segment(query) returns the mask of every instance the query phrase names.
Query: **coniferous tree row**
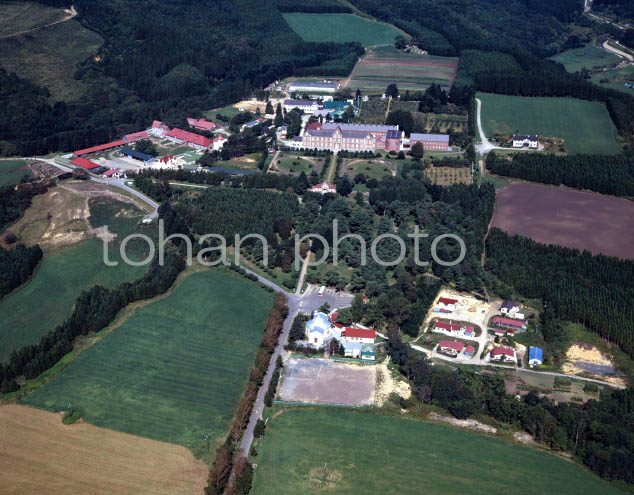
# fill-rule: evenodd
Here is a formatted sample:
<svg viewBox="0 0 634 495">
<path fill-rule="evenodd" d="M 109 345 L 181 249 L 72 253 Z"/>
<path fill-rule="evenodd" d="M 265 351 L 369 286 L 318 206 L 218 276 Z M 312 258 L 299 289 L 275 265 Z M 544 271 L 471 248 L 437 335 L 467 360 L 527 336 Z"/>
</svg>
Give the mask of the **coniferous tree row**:
<svg viewBox="0 0 634 495">
<path fill-rule="evenodd" d="M 22 244 L 17 244 L 14 249 L 8 250 L 0 247 L 0 299 L 7 294 L 28 280 L 41 260 L 43 255 L 39 245 L 27 247 Z"/>
<path fill-rule="evenodd" d="M 588 252 L 554 245 L 545 245 L 520 236 L 510 236 L 494 227 L 487 238 L 487 256 L 486 269 L 527 298 L 540 298 L 557 319 L 582 323 L 603 337 L 617 344 L 630 356 L 634 358 L 634 261 L 592 254 Z"/>
<path fill-rule="evenodd" d="M 420 401 L 445 408 L 457 418 L 467 418 L 476 413 L 488 415 L 500 422 L 526 431 L 539 443 L 556 451 L 566 451 L 576 456 L 587 466 L 599 475 L 610 480 L 619 480 L 634 485 L 634 433 L 631 426 L 632 415 L 634 411 L 634 390 L 630 388 L 623 390 L 605 389 L 601 394 L 601 400 L 591 400 L 584 404 L 577 404 L 573 402 L 556 404 L 545 397 L 541 398 L 534 392 L 530 392 L 519 400 L 507 394 L 503 380 L 495 376 L 477 374 L 470 371 L 458 370 L 449 371 L 441 367 L 432 367 L 426 357 L 403 342 L 397 333 L 390 333 L 386 348 L 394 363 L 411 384 L 413 395 Z M 411 401 L 401 400 L 401 407 L 411 407 Z"/>
<path fill-rule="evenodd" d="M 9 225 L 19 219 L 30 205 L 34 196 L 45 193 L 51 185 L 49 183 L 41 182 L 29 182 L 22 183 L 17 186 L 8 186 L 0 187 L 0 233 Z"/>
<path fill-rule="evenodd" d="M 579 189 L 589 189 L 600 193 L 621 196 L 634 196 L 634 162 L 631 158 L 621 155 L 577 155 L 561 156 L 552 154 L 522 153 L 513 154 L 510 161 L 505 157 L 499 157 L 493 150 L 486 158 L 486 169 L 495 174 L 548 184 L 563 185 Z"/>
</svg>

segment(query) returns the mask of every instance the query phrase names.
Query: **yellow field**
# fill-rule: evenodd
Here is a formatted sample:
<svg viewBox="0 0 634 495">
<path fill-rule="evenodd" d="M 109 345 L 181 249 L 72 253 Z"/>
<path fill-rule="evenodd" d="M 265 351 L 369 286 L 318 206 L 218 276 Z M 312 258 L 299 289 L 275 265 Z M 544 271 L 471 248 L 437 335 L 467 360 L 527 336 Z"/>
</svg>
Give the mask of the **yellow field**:
<svg viewBox="0 0 634 495">
<path fill-rule="evenodd" d="M 202 494 L 206 483 L 207 471 L 205 464 L 195 459 L 189 450 L 183 447 L 108 430 L 80 422 L 72 425 L 63 425 L 61 415 L 18 405 L 0 406 L 0 454 L 1 492 L 16 495 L 31 495 L 35 493 L 102 495 L 159 495 Z"/>
</svg>

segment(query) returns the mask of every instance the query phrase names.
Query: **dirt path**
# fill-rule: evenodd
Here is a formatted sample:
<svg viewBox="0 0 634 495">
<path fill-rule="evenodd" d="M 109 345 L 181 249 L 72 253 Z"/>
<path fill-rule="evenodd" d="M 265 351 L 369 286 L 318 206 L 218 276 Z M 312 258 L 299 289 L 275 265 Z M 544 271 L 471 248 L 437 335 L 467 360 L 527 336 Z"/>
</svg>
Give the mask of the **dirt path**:
<svg viewBox="0 0 634 495">
<path fill-rule="evenodd" d="M 70 9 L 66 9 L 65 12 L 68 12 L 68 15 L 61 19 L 43 26 L 37 27 L 27 30 L 22 31 L 5 36 L 0 37 L 0 39 L 8 39 L 26 34 L 42 29 L 70 20 L 77 16 L 77 12 L 72 4 Z"/>
</svg>

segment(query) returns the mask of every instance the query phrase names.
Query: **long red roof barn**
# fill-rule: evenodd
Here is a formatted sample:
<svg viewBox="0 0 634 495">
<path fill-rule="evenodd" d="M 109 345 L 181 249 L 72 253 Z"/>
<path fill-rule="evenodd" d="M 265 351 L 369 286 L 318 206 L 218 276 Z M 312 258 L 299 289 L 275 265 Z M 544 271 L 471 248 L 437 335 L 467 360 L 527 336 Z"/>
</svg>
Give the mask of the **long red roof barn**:
<svg viewBox="0 0 634 495">
<path fill-rule="evenodd" d="M 165 133 L 167 137 L 171 137 L 182 140 L 189 143 L 193 143 L 197 145 L 205 147 L 209 147 L 212 141 L 208 138 L 204 136 L 180 129 L 175 128 Z"/>
<path fill-rule="evenodd" d="M 491 352 L 491 356 L 496 357 L 494 356 L 503 355 L 513 358 L 515 356 L 515 352 L 513 349 L 506 347 L 500 347 L 493 349 Z"/>
<path fill-rule="evenodd" d="M 459 341 L 458 341 L 443 340 L 439 342 L 438 347 L 439 349 L 448 348 L 452 349 L 459 353 L 460 352 L 464 349 L 465 345 L 465 344 Z"/>
<path fill-rule="evenodd" d="M 96 152 L 110 149 L 125 145 L 127 141 L 119 140 L 108 143 L 88 148 L 80 150 L 74 152 L 76 156 L 80 156 Z"/>
<path fill-rule="evenodd" d="M 71 161 L 71 164 L 90 170 L 93 169 L 100 167 L 98 164 L 82 157 L 78 157 Z"/>
</svg>

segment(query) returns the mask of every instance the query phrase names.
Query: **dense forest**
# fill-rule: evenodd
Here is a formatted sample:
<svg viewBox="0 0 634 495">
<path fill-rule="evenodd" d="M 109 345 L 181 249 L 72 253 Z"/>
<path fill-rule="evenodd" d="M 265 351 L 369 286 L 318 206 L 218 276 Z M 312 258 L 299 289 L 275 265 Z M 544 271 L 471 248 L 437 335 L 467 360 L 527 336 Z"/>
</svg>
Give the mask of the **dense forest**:
<svg viewBox="0 0 634 495">
<path fill-rule="evenodd" d="M 184 117 L 245 98 L 255 89 L 262 88 L 277 79 L 291 75 L 300 70 L 306 75 L 322 73 L 321 65 L 331 74 L 347 75 L 363 50 L 360 44 L 306 43 L 291 30 L 272 1 L 256 2 L 248 0 L 182 0 L 177 6 L 156 0 L 145 0 L 142 5 L 137 2 L 116 2 L 112 0 L 77 0 L 72 3 L 79 13 L 78 19 L 86 27 L 98 33 L 106 40 L 96 56 L 81 64 L 74 76 L 90 88 L 78 102 L 49 104 L 47 90 L 0 71 L 0 134 L 3 140 L 0 152 L 27 155 L 82 148 L 146 127 L 157 117 L 171 125 L 181 124 Z M 45 4 L 59 6 L 59 0 L 40 0 Z"/>
<path fill-rule="evenodd" d="M 546 308 L 558 319 L 582 323 L 610 341 L 619 344 L 626 353 L 634 358 L 634 285 L 634 261 L 615 258 L 558 246 L 541 244 L 520 236 L 510 236 L 495 227 L 489 234 L 486 245 L 487 259 L 486 268 L 503 282 L 525 297 L 542 299 Z"/>
<path fill-rule="evenodd" d="M 27 247 L 22 244 L 18 244 L 12 249 L 8 250 L 0 247 L 0 299 L 7 294 L 27 281 L 31 276 L 41 259 L 43 255 L 42 251 L 38 245 Z"/>
<path fill-rule="evenodd" d="M 499 156 L 493 151 L 488 154 L 485 162 L 487 170 L 494 174 L 548 184 L 561 185 L 579 189 L 586 189 L 605 194 L 634 197 L 634 162 L 628 157 L 621 155 L 585 155 L 563 156 L 551 154 L 519 153 L 515 154 L 510 158 Z"/>
<path fill-rule="evenodd" d="M 34 196 L 45 193 L 51 184 L 44 182 L 28 182 L 22 183 L 17 186 L 6 186 L 0 187 L 0 233 L 9 225 L 19 219 L 30 205 Z"/>
<path fill-rule="evenodd" d="M 602 392 L 601 402 L 592 400 L 584 404 L 566 403 L 555 404 L 546 398 L 541 398 L 533 391 L 518 400 L 506 394 L 504 382 L 501 378 L 436 366 L 432 367 L 424 356 L 407 345 L 395 334 L 390 334 L 386 348 L 393 362 L 410 381 L 413 394 L 419 402 L 435 404 L 448 410 L 458 418 L 467 418 L 476 413 L 489 415 L 498 421 L 525 430 L 538 442 L 557 451 L 567 451 L 576 456 L 591 469 L 604 478 L 634 483 L 634 431 L 632 421 L 634 417 L 634 389 Z M 408 408 L 414 406 L 410 401 L 401 400 L 401 407 Z"/>
</svg>

